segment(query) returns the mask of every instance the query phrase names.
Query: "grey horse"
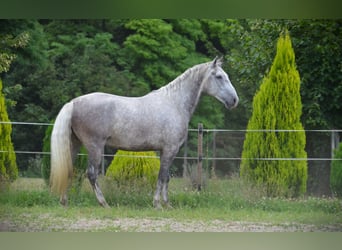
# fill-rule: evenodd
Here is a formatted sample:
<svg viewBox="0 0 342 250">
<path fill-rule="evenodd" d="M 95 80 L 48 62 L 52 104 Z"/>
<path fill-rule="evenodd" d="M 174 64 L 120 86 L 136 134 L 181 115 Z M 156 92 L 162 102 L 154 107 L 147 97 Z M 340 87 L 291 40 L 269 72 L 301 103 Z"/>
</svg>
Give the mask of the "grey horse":
<svg viewBox="0 0 342 250">
<path fill-rule="evenodd" d="M 149 150 L 160 151 L 160 169 L 156 189 L 153 200 L 155 208 L 161 208 L 160 196 L 167 207 L 169 205 L 168 194 L 169 168 L 173 160 L 187 136 L 188 124 L 203 92 L 215 97 L 229 109 L 236 107 L 239 100 L 238 96 L 226 73 L 221 67 L 222 60 L 215 57 L 213 61 L 196 65 L 190 68 L 167 85 L 142 97 L 126 97 L 102 93 L 92 93 L 75 98 L 63 106 L 56 119 L 51 136 L 51 168 L 50 183 L 52 191 L 59 194 L 61 205 L 67 205 L 67 192 L 73 172 L 73 162 L 83 143 L 88 153 L 88 164 L 87 175 L 100 206 L 109 207 L 97 182 L 98 173 L 105 145 L 118 149 L 134 151 L 145 151 Z"/>
</svg>

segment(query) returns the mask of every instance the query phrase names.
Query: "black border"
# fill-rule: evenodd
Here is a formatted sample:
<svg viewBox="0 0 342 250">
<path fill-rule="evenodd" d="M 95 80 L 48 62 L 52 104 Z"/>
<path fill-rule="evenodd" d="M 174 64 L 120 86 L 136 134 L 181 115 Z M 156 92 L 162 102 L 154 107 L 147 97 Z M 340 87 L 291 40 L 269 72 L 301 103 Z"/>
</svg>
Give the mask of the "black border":
<svg viewBox="0 0 342 250">
<path fill-rule="evenodd" d="M 341 246 L 341 233 L 0 233 L 1 245 L 1 249 L 11 249 L 15 250 L 19 249 L 40 250 L 62 250 L 73 249 L 92 250 L 96 249 L 101 250 L 111 249 L 148 250 L 168 250 L 185 249 L 206 250 L 210 249 L 221 250 L 233 249 L 236 250 L 266 250 L 270 249 L 283 250 L 320 250 L 324 249 L 335 250 L 339 250 Z"/>
<path fill-rule="evenodd" d="M 170 1 L 158 0 L 76 0 L 58 0 L 1 0 L 0 18 L 57 18 L 62 19 L 71 18 L 75 19 L 104 18 L 206 18 L 305 18 L 342 18 L 342 2 L 337 0 L 174 0 Z"/>
<path fill-rule="evenodd" d="M 62 0 L 58 1 L 36 0 L 1 0 L 0 18 L 5 19 L 30 18 L 53 19 L 53 18 L 64 19 L 68 18 L 77 19 L 120 18 L 301 18 L 342 18 L 342 1 L 332 0 L 210 0 L 174 0 L 170 1 L 156 0 L 98 0 L 68 1 Z M 190 249 L 202 250 L 206 249 L 243 249 L 264 250 L 271 249 L 312 250 L 325 249 L 334 250 L 340 249 L 342 242 L 342 233 L 0 233 L 0 243 L 1 249 L 20 249 L 31 250 L 47 249 L 51 250 L 78 249 L 96 249 L 100 250 L 111 249 L 150 250 L 157 249 L 161 250 Z"/>
</svg>

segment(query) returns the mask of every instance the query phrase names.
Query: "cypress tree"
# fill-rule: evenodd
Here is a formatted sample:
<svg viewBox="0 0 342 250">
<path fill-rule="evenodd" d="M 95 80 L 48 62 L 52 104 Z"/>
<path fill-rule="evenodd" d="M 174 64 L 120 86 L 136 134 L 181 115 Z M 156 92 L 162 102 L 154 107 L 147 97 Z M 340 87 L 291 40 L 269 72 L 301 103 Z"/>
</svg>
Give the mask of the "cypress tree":
<svg viewBox="0 0 342 250">
<path fill-rule="evenodd" d="M 277 52 L 270 70 L 268 74 L 263 80 L 259 90 L 255 95 L 253 101 L 253 112 L 247 127 L 248 130 L 272 130 L 263 132 L 247 131 L 243 148 L 240 172 L 241 177 L 255 185 L 264 187 L 268 196 L 282 196 L 289 197 L 298 196 L 306 192 L 307 170 L 307 155 L 305 151 L 305 145 L 306 139 L 300 119 L 302 112 L 302 108 L 300 92 L 300 77 L 295 64 L 295 57 L 289 34 L 287 32 L 281 35 L 277 43 Z M 276 130 L 301 130 L 296 132 L 276 131 Z M 297 158 L 297 160 L 289 160 L 289 158 Z M 278 158 L 271 160 L 268 158 Z"/>
<path fill-rule="evenodd" d="M 6 108 L 4 95 L 2 93 L 2 82 L 0 78 L 0 121 L 5 123 L 0 123 L 0 182 L 14 181 L 18 176 L 18 170 L 16 162 L 16 157 L 11 139 L 12 125 L 8 123 L 11 120 L 9 120 Z"/>
</svg>

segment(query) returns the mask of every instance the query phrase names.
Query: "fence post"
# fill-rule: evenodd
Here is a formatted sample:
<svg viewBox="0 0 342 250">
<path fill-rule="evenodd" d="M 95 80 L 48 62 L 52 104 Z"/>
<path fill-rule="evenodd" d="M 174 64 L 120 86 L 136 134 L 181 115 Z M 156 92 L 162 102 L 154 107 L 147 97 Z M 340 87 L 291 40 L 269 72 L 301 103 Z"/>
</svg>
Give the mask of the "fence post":
<svg viewBox="0 0 342 250">
<path fill-rule="evenodd" d="M 105 176 L 105 169 L 104 165 L 105 157 L 106 156 L 102 155 L 101 171 L 103 176 Z"/>
<path fill-rule="evenodd" d="M 337 147 L 338 149 L 339 141 L 339 136 L 338 132 L 334 131 L 332 131 L 331 134 L 331 158 L 334 158 L 334 151 Z"/>
<path fill-rule="evenodd" d="M 217 133 L 214 129 L 213 134 L 213 158 L 212 165 L 211 174 L 211 178 L 216 179 L 216 135 Z"/>
<path fill-rule="evenodd" d="M 187 160 L 188 144 L 188 136 L 187 136 L 185 141 L 184 144 L 184 153 L 183 168 L 183 178 L 186 178 L 187 177 L 188 165 Z"/>
<path fill-rule="evenodd" d="M 197 174 L 197 190 L 200 191 L 201 191 L 202 177 L 202 169 L 203 151 L 203 124 L 199 123 L 198 126 L 198 157 Z"/>
</svg>

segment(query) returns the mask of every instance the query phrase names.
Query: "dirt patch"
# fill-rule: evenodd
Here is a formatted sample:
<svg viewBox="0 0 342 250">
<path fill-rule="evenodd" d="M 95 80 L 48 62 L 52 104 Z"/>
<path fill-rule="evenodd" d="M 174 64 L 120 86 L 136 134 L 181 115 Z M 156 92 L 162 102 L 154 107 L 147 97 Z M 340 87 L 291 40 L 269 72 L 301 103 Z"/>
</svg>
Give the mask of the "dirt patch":
<svg viewBox="0 0 342 250">
<path fill-rule="evenodd" d="M 320 226 L 304 224 L 290 223 L 285 223 L 277 225 L 266 223 L 260 223 L 237 221 L 225 221 L 221 220 L 203 221 L 180 221 L 172 219 L 137 218 L 98 219 L 80 218 L 74 220 L 50 218 L 49 214 L 44 214 L 37 220 L 25 223 L 21 223 L 10 221 L 4 221 L 0 222 L 0 231 L 50 231 L 62 231 L 66 232 L 85 231 L 103 231 L 126 232 L 313 232 L 322 231 L 327 232 L 342 231 L 342 225 L 328 225 Z"/>
</svg>

